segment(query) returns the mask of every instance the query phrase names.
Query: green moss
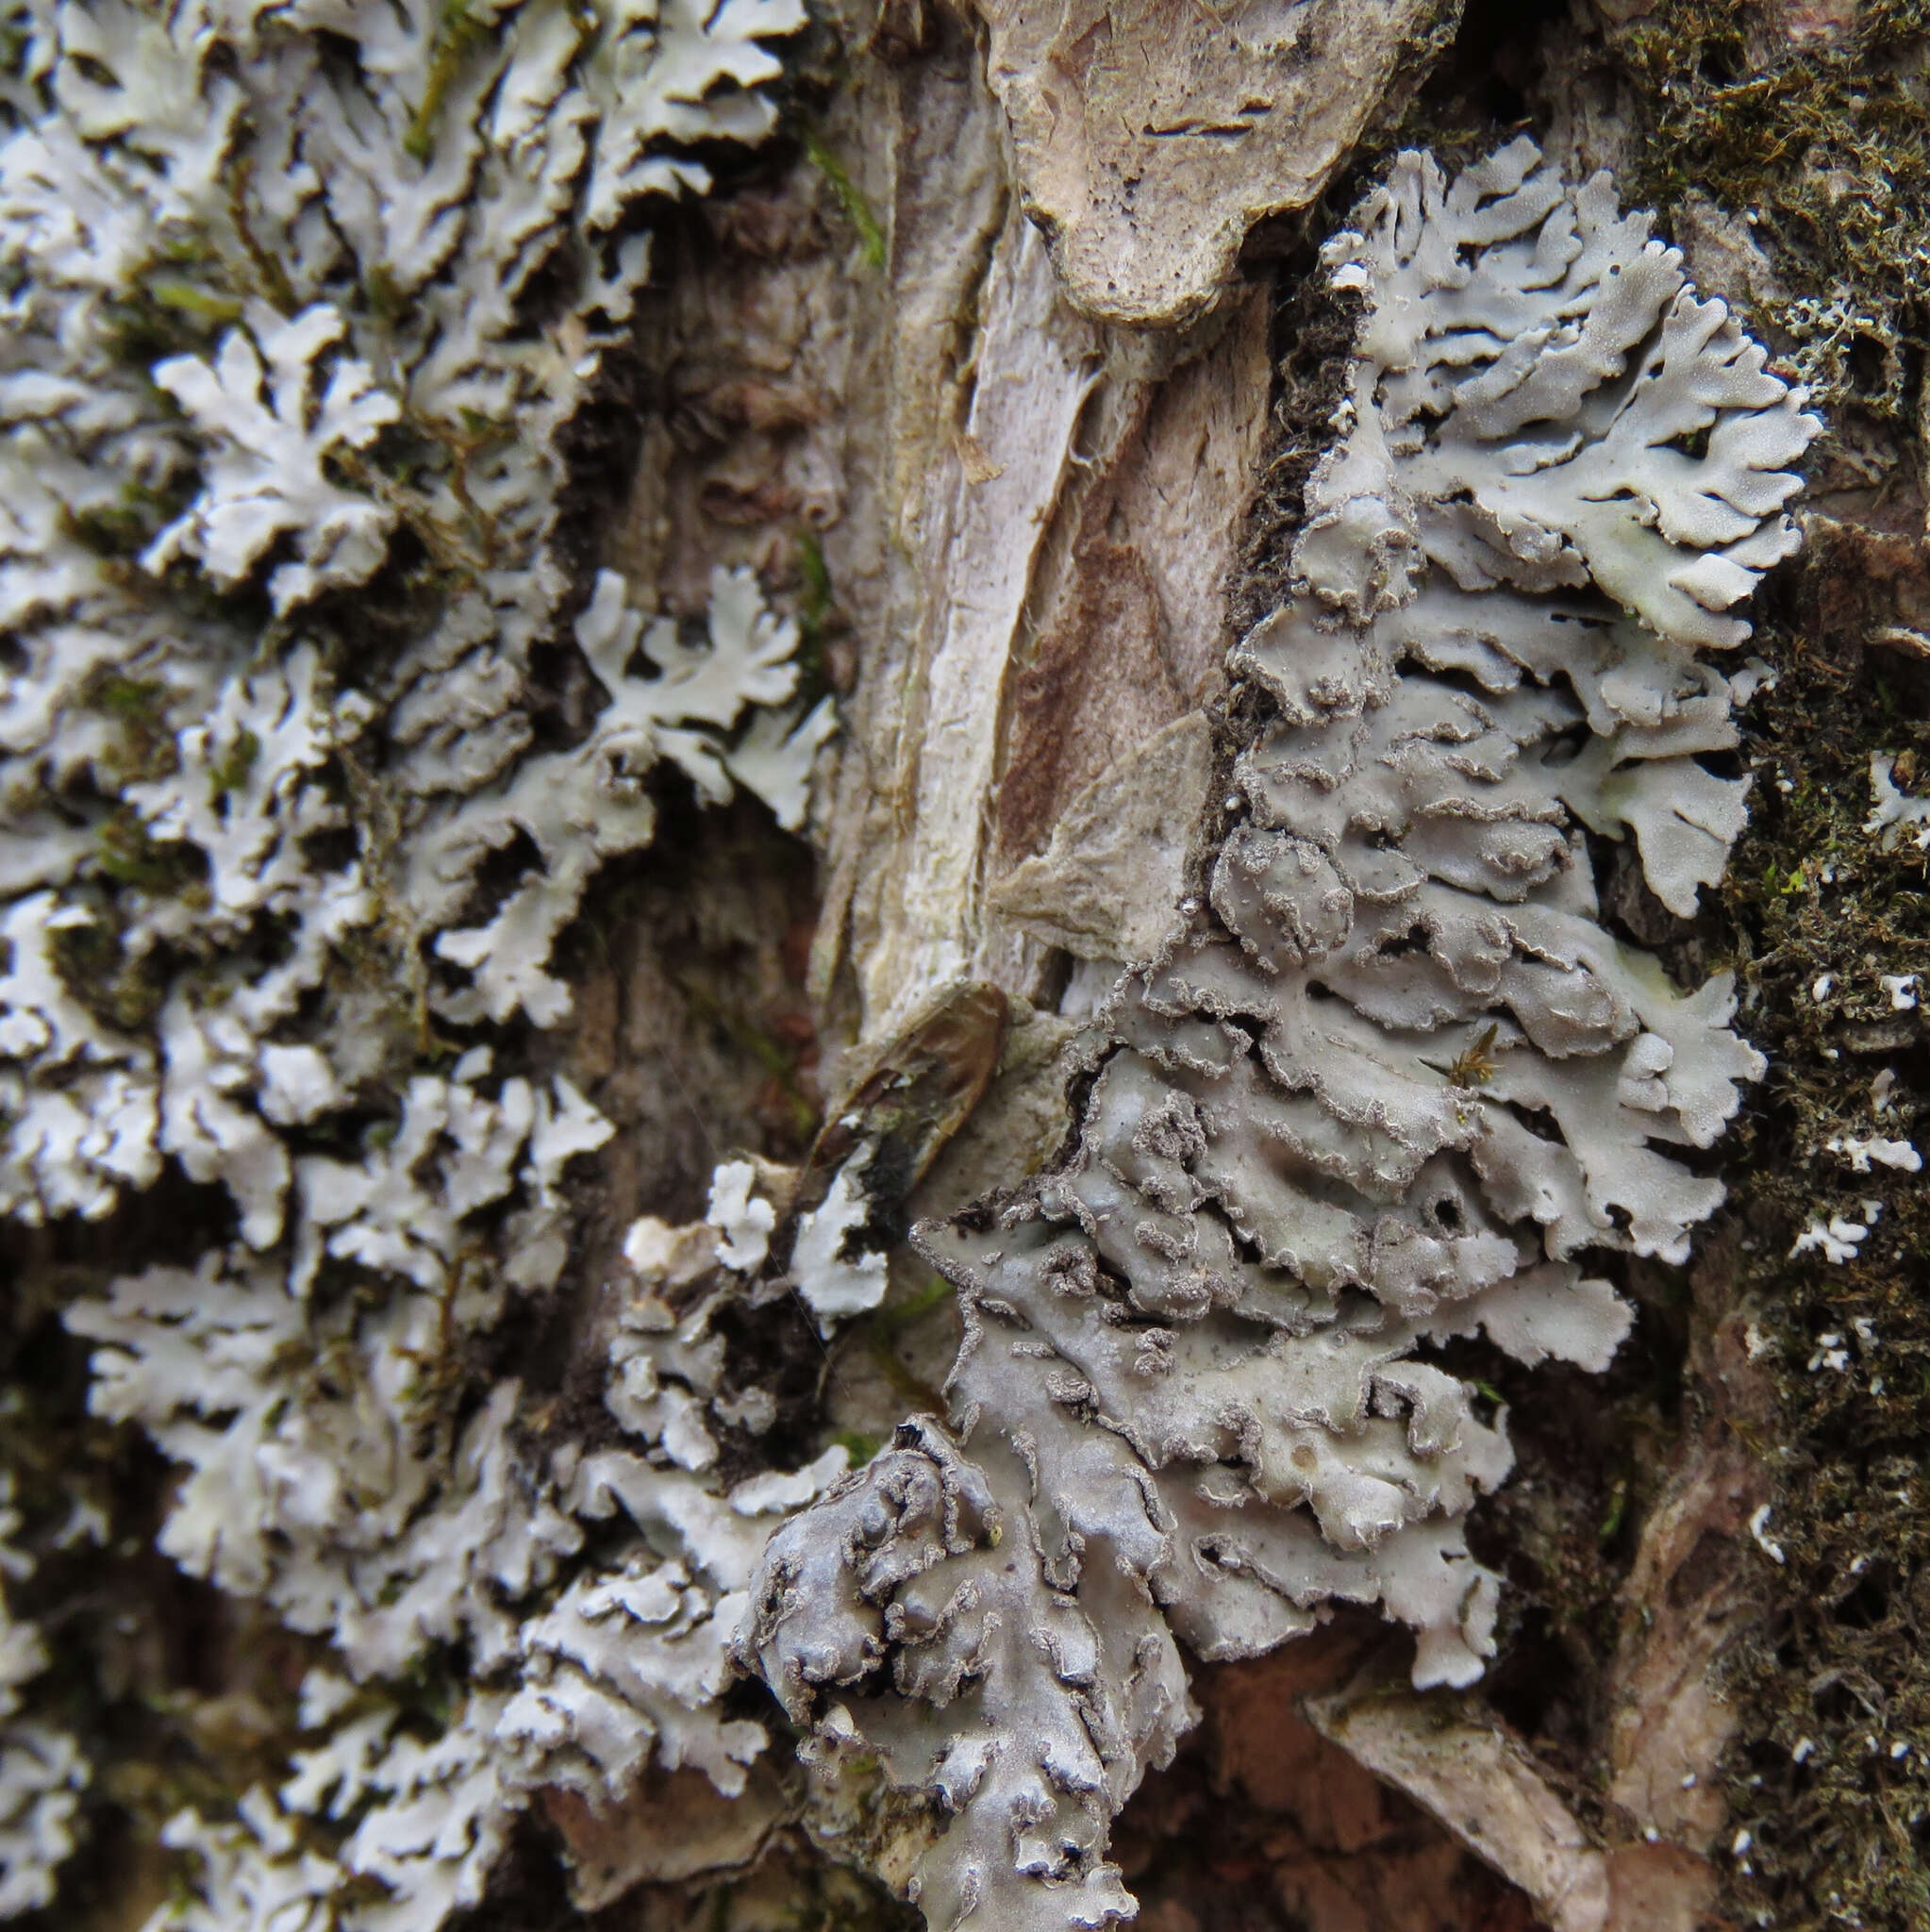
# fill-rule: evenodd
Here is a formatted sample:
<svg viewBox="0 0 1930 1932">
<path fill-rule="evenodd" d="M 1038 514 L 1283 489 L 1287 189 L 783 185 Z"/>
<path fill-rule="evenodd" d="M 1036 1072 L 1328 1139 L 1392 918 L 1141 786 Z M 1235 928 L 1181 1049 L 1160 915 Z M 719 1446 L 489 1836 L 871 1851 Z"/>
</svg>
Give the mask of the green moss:
<svg viewBox="0 0 1930 1932">
<path fill-rule="evenodd" d="M 1613 1541 L 1625 1519 L 1628 1500 L 1629 1487 L 1626 1477 L 1616 1479 L 1611 1489 L 1609 1508 L 1597 1532 L 1597 1541 L 1606 1545 Z"/>
<path fill-rule="evenodd" d="M 1903 774 L 1930 771 L 1930 708 L 1922 691 L 1896 704 L 1896 668 L 1851 649 L 1838 660 L 1784 641 L 1782 679 L 1752 708 L 1750 754 L 1758 763 L 1752 826 L 1720 898 L 1717 946 L 1739 969 L 1745 1031 L 1771 1058 L 1769 1077 L 1739 1123 L 1728 1159 L 1742 1236 L 1735 1296 L 1750 1308 L 1779 1410 L 1772 1441 L 1748 1444 L 1769 1457 L 1776 1494 L 1766 1534 L 1785 1555 L 1767 1574 L 1772 1613 L 1736 1660 L 1730 1693 L 1742 1719 L 1729 1766 L 1732 1813 L 1752 1835 L 1746 1857 L 1728 1857 L 1732 1922 L 1800 1932 L 1840 1926 L 1918 1928 L 1930 1922 L 1930 1660 L 1922 1638 L 1930 1614 L 1930 1314 L 1921 1285 L 1922 1257 L 1930 1252 L 1930 1201 L 1921 1178 L 1881 1169 L 1860 1176 L 1822 1144 L 1839 1133 L 1926 1138 L 1930 1072 L 1920 1011 L 1896 1012 L 1878 976 L 1930 971 L 1925 856 L 1907 839 L 1889 854 L 1865 830 L 1872 749 L 1898 752 Z M 1855 1259 L 1839 1265 L 1789 1251 L 1812 1216 L 1861 1212 L 1865 1198 L 1884 1205 Z M 1885 1067 L 1901 1078 L 1889 1112 L 1873 1114 L 1871 1081 Z"/>
<path fill-rule="evenodd" d="M 887 265 L 889 250 L 885 232 L 871 206 L 842 162 L 816 129 L 807 127 L 803 136 L 807 158 L 826 181 L 859 240 L 862 259 L 869 270 L 880 274 Z"/>
<path fill-rule="evenodd" d="M 870 1462 L 877 1454 L 883 1445 L 880 1440 L 857 1429 L 843 1429 L 831 1432 L 827 1440 L 832 1444 L 845 1447 L 853 1468 L 861 1468 Z"/>
<path fill-rule="evenodd" d="M 795 657 L 807 690 L 824 684 L 824 646 L 834 607 L 833 586 L 822 539 L 817 530 L 806 525 L 798 536 L 796 557 L 800 587 L 797 613 L 800 645 Z"/>
<path fill-rule="evenodd" d="M 178 762 L 174 731 L 167 713 L 168 689 L 162 681 L 132 677 L 117 670 L 98 669 L 83 686 L 78 701 L 84 708 L 112 721 L 117 728 L 113 740 L 104 750 L 101 761 L 108 775 L 122 783 L 156 780 L 173 774 Z M 118 844 L 119 833 L 110 835 L 110 842 Z"/>
<path fill-rule="evenodd" d="M 220 329 L 240 320 L 245 304 L 233 294 L 208 289 L 182 275 L 158 273 L 148 275 L 144 286 L 147 293 L 161 308 L 175 311 L 208 329 Z"/>
<path fill-rule="evenodd" d="M 953 1294 L 950 1284 L 934 1275 L 923 1286 L 874 1311 L 867 1320 L 867 1327 L 881 1339 L 894 1337 L 936 1308 L 946 1306 Z"/>
<path fill-rule="evenodd" d="M 108 302 L 103 308 L 103 343 L 108 354 L 144 375 L 161 358 L 179 354 L 205 355 L 223 330 L 220 314 L 178 301 L 162 301 L 154 289 L 137 284 L 129 289 L 125 297 Z M 163 398 L 163 408 L 175 409 L 172 398 Z"/>
<path fill-rule="evenodd" d="M 123 483 L 116 502 L 65 514 L 62 521 L 69 535 L 94 555 L 109 561 L 132 563 L 144 551 L 162 526 L 182 511 L 193 492 L 189 477 L 182 476 L 166 490 L 157 490 L 132 480 Z"/>
<path fill-rule="evenodd" d="M 69 992 L 97 1019 L 125 1032 L 139 1032 L 151 1024 L 167 993 L 169 968 L 154 950 L 130 959 L 113 926 L 100 920 L 90 924 L 57 926 L 47 937 L 55 969 Z"/>
<path fill-rule="evenodd" d="M 134 807 L 123 804 L 103 821 L 97 832 L 92 864 L 100 874 L 118 884 L 133 887 L 157 897 L 186 895 L 198 887 L 205 893 L 206 860 L 198 848 L 185 842 L 153 841 Z"/>
<path fill-rule="evenodd" d="M 464 0 L 449 0 L 438 27 L 437 39 L 424 94 L 402 143 L 405 152 L 418 161 L 425 162 L 433 156 L 436 131 L 450 89 L 470 58 L 491 41 L 491 20 L 471 12 Z"/>
<path fill-rule="evenodd" d="M 1765 16 L 1715 0 L 1664 0 L 1640 19 L 1608 32 L 1608 52 L 1633 78 L 1632 104 L 1653 119 L 1646 141 L 1622 184 L 1624 201 L 1668 208 L 1694 191 L 1750 219 L 1755 234 L 1796 293 L 1762 304 L 1767 321 L 1792 344 L 1790 358 L 1825 406 L 1855 400 L 1883 418 L 1906 418 L 1915 381 L 1910 359 L 1923 350 L 1930 325 L 1930 81 L 1925 74 L 1930 8 L 1919 0 L 1876 0 L 1858 8 L 1853 32 L 1838 44 L 1784 42 Z"/>
<path fill-rule="evenodd" d="M 244 728 L 227 750 L 210 770 L 211 797 L 218 800 L 244 784 L 260 752 L 260 741 L 253 732 Z"/>
<path fill-rule="evenodd" d="M 124 721 L 147 723 L 159 720 L 167 688 L 160 681 L 132 678 L 115 671 L 97 675 L 88 687 L 83 700 L 89 708 Z"/>
</svg>

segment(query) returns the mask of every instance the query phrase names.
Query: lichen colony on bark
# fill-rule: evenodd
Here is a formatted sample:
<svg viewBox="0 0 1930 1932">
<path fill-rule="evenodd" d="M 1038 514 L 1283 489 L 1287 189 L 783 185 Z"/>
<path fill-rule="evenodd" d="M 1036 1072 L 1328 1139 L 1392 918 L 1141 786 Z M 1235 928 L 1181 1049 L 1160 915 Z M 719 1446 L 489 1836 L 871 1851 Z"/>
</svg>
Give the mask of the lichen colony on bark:
<svg viewBox="0 0 1930 1932">
<path fill-rule="evenodd" d="M 175 1232 L 175 1253 L 63 1307 L 68 1331 L 93 1343 L 92 1413 L 140 1429 L 182 1472 L 155 1541 L 185 1571 L 315 1642 L 293 1776 L 166 1825 L 186 1879 L 154 1926 L 433 1927 L 479 1898 L 516 1814 L 542 1788 L 626 1790 L 647 1764 L 693 1764 L 734 1793 L 763 1733 L 716 1715 L 725 1638 L 769 1509 L 731 1505 L 686 1416 L 676 1460 L 639 1398 L 624 1420 L 641 1473 L 537 1457 L 520 1380 L 490 1372 L 485 1346 L 512 1308 L 558 1286 L 577 1226 L 563 1172 L 615 1130 L 566 1074 L 529 1064 L 573 1003 L 555 953 L 600 866 L 654 841 L 660 765 L 715 804 L 747 789 L 795 827 L 833 708 L 797 703 L 799 637 L 745 570 L 714 572 L 707 625 L 650 609 L 648 587 L 572 564 L 565 510 L 575 422 L 629 341 L 661 206 L 711 185 L 703 161 L 773 131 L 778 42 L 805 24 L 798 0 L 609 4 L 28 0 L 9 9 L 0 130 L 0 1216 L 28 1225 L 107 1219 L 169 1175 L 224 1191 Z M 40 1621 L 0 1610 L 0 1918 L 52 1902 L 90 1774 Z M 691 1413 L 712 1399 L 667 1313 L 624 1360 L 629 1390 L 657 1369 Z M 0 1576 L 28 1578 L 25 1487 L 0 1471 Z M 421 1673 L 459 1655 L 463 1691 L 421 1724 Z M 607 1573 L 583 1567 L 584 1518 L 596 1522 Z M 637 1516 L 656 1509 L 684 1525 L 650 1545 Z M 559 658 L 583 701 L 556 717 Z M 630 1637 L 620 1679 L 603 1662 L 616 1630 Z M 54 1538 L 42 1479 L 28 1529 Z"/>
<path fill-rule="evenodd" d="M 1517 1358 L 1606 1366 L 1631 1312 L 1574 1257 L 1591 1246 L 1678 1260 L 1723 1190 L 1670 1151 L 1711 1146 L 1765 1063 L 1734 1031 L 1727 974 L 1689 993 L 1600 922 L 1589 837 L 1634 837 L 1651 890 L 1677 912 L 1722 874 L 1748 786 L 1700 762 L 1738 742 L 1731 678 L 1697 655 L 1748 637 L 1733 609 L 1798 539 L 1784 508 L 1817 423 L 1717 301 L 1699 301 L 1645 214 L 1621 215 L 1606 175 L 1569 188 L 1522 139 L 1448 183 L 1430 156 L 1406 153 L 1324 254 L 1335 285 L 1365 305 L 1337 441 L 1311 480 L 1289 596 L 1237 646 L 1232 669 L 1269 699 L 1267 722 L 1239 751 L 1204 903 L 1187 900 L 1158 958 L 1124 976 L 1081 1048 L 1084 1121 L 1055 1172 L 913 1239 L 959 1291 L 966 1337 L 948 1386 L 951 1422 L 907 1421 L 892 1447 L 774 1536 L 737 1651 L 781 1698 L 821 1765 L 864 1750 L 949 1821 L 922 1856 L 913 1884 L 933 1926 L 1096 1927 L 1135 1910 L 1106 1848 L 1111 1818 L 1191 1721 L 1180 1640 L 1205 1659 L 1253 1656 L 1307 1630 L 1333 1602 L 1374 1604 L 1416 1632 L 1415 1682 L 1467 1684 L 1491 1652 L 1496 1583 L 1467 1553 L 1462 1520 L 1511 1465 L 1505 1421 L 1430 1355 L 1477 1327 Z"/>
</svg>

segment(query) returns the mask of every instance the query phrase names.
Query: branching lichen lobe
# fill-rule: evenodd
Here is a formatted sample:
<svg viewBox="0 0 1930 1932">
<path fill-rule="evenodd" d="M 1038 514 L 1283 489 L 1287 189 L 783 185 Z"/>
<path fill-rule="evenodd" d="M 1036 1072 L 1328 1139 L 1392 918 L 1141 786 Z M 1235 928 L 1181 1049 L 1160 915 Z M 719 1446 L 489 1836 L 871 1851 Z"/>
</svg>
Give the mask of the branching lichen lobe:
<svg viewBox="0 0 1930 1932">
<path fill-rule="evenodd" d="M 715 805 L 744 790 L 794 828 L 832 710 L 798 706 L 797 630 L 767 609 L 750 571 L 717 571 L 703 643 L 613 571 L 574 573 L 560 535 L 571 442 L 650 274 L 649 205 L 709 187 L 705 153 L 760 142 L 776 124 L 773 46 L 805 22 L 798 0 L 744 0 L 725 9 L 500 0 L 475 5 L 28 0 L 9 16 L 0 111 L 0 1211 L 55 1253 L 78 1221 L 110 1224 L 110 1265 L 49 1295 L 71 1335 L 95 1344 L 89 1407 L 178 1466 L 157 1545 L 310 1662 L 294 1770 L 255 1751 L 198 1785 L 158 1777 L 128 1807 L 178 1852 L 184 1886 L 155 1925 L 434 1926 L 480 1897 L 518 1810 L 587 1755 L 610 1793 L 680 1756 L 735 1790 L 757 1728 L 720 1726 L 721 1626 L 763 1530 L 690 1536 L 660 1565 L 634 1524 L 598 1538 L 610 1574 L 566 1570 L 610 1503 L 536 1454 L 512 1332 L 562 1276 L 583 1218 L 564 1173 L 614 1127 L 532 1038 L 571 1011 L 557 948 L 600 867 L 654 841 L 662 765 Z M 0 1916 L 44 1902 L 97 1801 L 64 1727 L 40 1722 L 65 1674 L 92 1677 L 75 1735 L 105 1706 L 163 1702 L 101 1655 L 107 1612 L 77 1611 L 46 1671 L 32 1623 L 0 1621 L 0 1702 L 30 1704 L 0 1772 Z M 72 1574 L 65 1549 L 129 1541 L 97 1510 L 62 1527 L 46 1482 L 18 1483 L 23 1546 L 0 1569 Z M 729 1516 L 720 1475 L 626 1491 Z M 645 1629 L 618 1690 L 591 1657 L 626 1621 Z M 585 1714 L 629 1700 L 621 1747 Z M 138 1214 L 175 1224 L 145 1242 Z"/>
<path fill-rule="evenodd" d="M 1747 788 L 1699 762 L 1737 743 L 1730 680 L 1697 653 L 1740 643 L 1749 626 L 1727 612 L 1794 543 L 1791 465 L 1820 426 L 1716 302 L 1699 302 L 1644 216 L 1620 215 L 1606 176 L 1567 189 L 1523 140 L 1447 183 L 1428 157 L 1406 154 L 1325 255 L 1336 284 L 1365 301 L 1336 444 L 1311 476 L 1285 599 L 1236 648 L 1233 671 L 1265 691 L 1272 712 L 1240 755 L 1206 906 L 1189 901 L 1158 958 L 1124 976 L 1083 1046 L 1084 1121 L 1055 1171 L 913 1241 L 959 1291 L 966 1338 L 948 1387 L 953 1436 L 928 1419 L 773 1541 L 739 1648 L 829 1756 L 865 1746 L 951 1821 L 918 1863 L 917 1896 L 933 1925 L 1100 1926 L 1134 1910 L 1105 1849 L 1111 1816 L 1191 1720 L 1177 1639 L 1204 1658 L 1251 1657 L 1313 1626 L 1330 1602 L 1373 1603 L 1417 1632 L 1416 1682 L 1467 1684 L 1490 1652 L 1496 1583 L 1466 1552 L 1461 1519 L 1509 1470 L 1506 1425 L 1428 1355 L 1477 1327 L 1517 1358 L 1606 1367 L 1631 1317 L 1572 1257 L 1591 1246 L 1678 1260 L 1723 1191 L 1668 1151 L 1713 1144 L 1763 1060 L 1733 1033 L 1727 974 L 1688 994 L 1599 922 L 1588 838 L 1635 838 L 1651 891 L 1678 912 L 1722 876 Z"/>
</svg>

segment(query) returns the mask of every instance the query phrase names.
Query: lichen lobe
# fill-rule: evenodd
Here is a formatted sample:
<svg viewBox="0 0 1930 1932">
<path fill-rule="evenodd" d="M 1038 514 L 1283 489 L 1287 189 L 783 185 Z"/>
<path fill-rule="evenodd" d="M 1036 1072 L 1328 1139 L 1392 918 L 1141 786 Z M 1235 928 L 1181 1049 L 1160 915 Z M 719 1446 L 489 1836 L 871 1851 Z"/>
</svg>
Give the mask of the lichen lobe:
<svg viewBox="0 0 1930 1932">
<path fill-rule="evenodd" d="M 1109 1818 L 1189 1721 L 1176 1637 L 1205 1659 L 1252 1657 L 1309 1629 L 1334 1602 L 1373 1604 L 1416 1631 L 1415 1683 L 1467 1685 L 1492 1652 L 1497 1582 L 1467 1552 L 1464 1517 L 1510 1470 L 1505 1418 L 1438 1361 L 1439 1344 L 1479 1329 L 1515 1357 L 1606 1367 L 1633 1317 L 1574 1257 L 1591 1246 L 1678 1260 L 1723 1191 L 1672 1152 L 1713 1144 L 1764 1061 L 1733 1029 L 1729 975 L 1688 992 L 1600 922 L 1588 834 L 1635 839 L 1651 890 L 1680 912 L 1722 874 L 1747 789 L 1698 761 L 1738 742 L 1730 679 L 1697 655 L 1748 636 L 1732 608 L 1794 543 L 1791 465 L 1820 426 L 1717 302 L 1701 302 L 1644 214 L 1621 214 L 1606 175 L 1572 189 L 1522 139 L 1449 183 L 1429 156 L 1404 154 L 1324 258 L 1366 306 L 1336 443 L 1312 475 L 1288 598 L 1236 648 L 1231 668 L 1271 700 L 1271 716 L 1242 750 L 1207 892 L 1156 959 L 1128 975 L 1083 1044 L 1084 1119 L 1056 1171 L 913 1240 L 959 1291 L 966 1338 L 948 1385 L 952 1435 L 928 1419 L 773 1541 L 738 1648 L 827 1752 L 866 1743 L 951 1822 L 922 1858 L 918 1894 L 931 1924 L 1104 1925 L 1134 1911 L 1103 1857 Z"/>
</svg>

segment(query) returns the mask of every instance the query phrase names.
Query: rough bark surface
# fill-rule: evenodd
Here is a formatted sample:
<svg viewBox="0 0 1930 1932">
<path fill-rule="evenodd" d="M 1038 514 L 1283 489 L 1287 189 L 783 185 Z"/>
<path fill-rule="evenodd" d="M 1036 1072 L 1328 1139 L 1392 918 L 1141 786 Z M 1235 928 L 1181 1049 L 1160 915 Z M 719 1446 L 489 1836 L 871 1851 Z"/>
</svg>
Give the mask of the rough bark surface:
<svg viewBox="0 0 1930 1932">
<path fill-rule="evenodd" d="M 1315 271 L 1315 246 L 1398 145 L 1471 159 L 1525 124 L 1572 179 L 1605 165 L 1811 392 L 1829 430 L 1809 458 L 1805 556 L 1769 582 L 1754 643 L 1766 673 L 1727 776 L 1753 774 L 1749 822 L 1722 891 L 1691 920 L 1660 905 L 1628 852 L 1599 851 L 1606 915 L 1689 986 L 1734 969 L 1741 1029 L 1772 1063 L 1717 1158 L 1731 1199 L 1689 1264 L 1615 1263 L 1638 1324 L 1607 1376 L 1521 1367 L 1481 1342 L 1454 1343 L 1450 1366 L 1509 1405 L 1518 1474 L 1470 1523 L 1474 1554 L 1503 1577 L 1498 1656 L 1475 1689 L 1413 1693 L 1406 1640 L 1350 1612 L 1268 1657 L 1193 1672 L 1203 1724 L 1124 1811 L 1113 1850 L 1149 1932 L 1566 1932 L 1919 1926 L 1930 1919 L 1930 1320 L 1921 1290 L 1930 1223 L 1922 1176 L 1855 1150 L 1917 1136 L 1930 1107 L 1930 892 L 1919 800 L 1930 791 L 1930 16 L 1908 0 L 1575 0 L 1572 6 L 1155 8 L 1073 19 L 1022 6 L 888 0 L 824 14 L 790 51 L 779 135 L 661 224 L 630 347 L 573 434 L 568 563 L 620 568 L 660 614 L 700 617 L 718 566 L 751 566 L 841 710 L 807 837 L 660 780 L 657 845 L 605 868 L 556 958 L 575 1011 L 537 1047 L 616 1127 L 570 1182 L 572 1257 L 555 1300 L 514 1317 L 464 1373 L 523 1378 L 531 1443 L 608 1445 L 602 1380 L 636 1220 L 695 1221 L 717 1164 L 738 1154 L 795 1169 L 798 1208 L 821 1208 L 853 1147 L 871 1148 L 868 1237 L 890 1256 L 883 1304 L 826 1339 L 798 1299 L 718 1301 L 731 1381 L 772 1392 L 767 1434 L 720 1432 L 732 1481 L 842 1445 L 861 1460 L 907 1410 L 930 1409 L 959 1337 L 954 1304 L 896 1236 L 1051 1159 L 1071 1119 L 1059 1050 L 1198 874 L 1197 827 L 1225 782 L 1227 644 L 1280 596 L 1310 467 L 1330 438 L 1353 324 Z M 88 1415 L 86 1351 L 59 1322 L 75 1297 L 225 1227 L 225 1199 L 174 1174 L 104 1221 L 5 1230 L 4 1456 L 35 1570 L 8 1591 L 42 1626 L 56 1705 L 97 1769 L 76 1804 L 91 1841 L 26 1926 L 134 1932 L 180 1884 L 162 1822 L 286 1776 L 300 1682 L 322 1653 L 256 1603 L 185 1576 L 153 1546 L 174 1476 L 147 1439 Z M 934 1824 L 856 1777 L 828 1806 L 795 1771 L 774 1706 L 739 1685 L 729 1713 L 774 1732 L 746 1809 L 691 1771 L 653 1769 L 616 1807 L 554 1789 L 522 1816 L 465 1932 L 914 1927 L 901 1891 Z M 467 1660 L 438 1652 L 410 1722 L 441 1722 Z M 1213 209 L 1176 245 L 1135 210 L 1171 194 Z M 558 656 L 537 665 L 562 720 L 584 675 Z M 68 1532 L 82 1507 L 109 1526 L 98 1543 Z"/>
</svg>

